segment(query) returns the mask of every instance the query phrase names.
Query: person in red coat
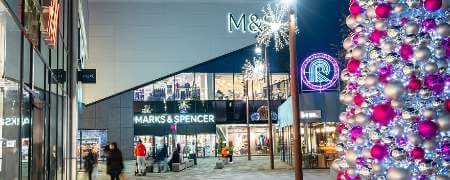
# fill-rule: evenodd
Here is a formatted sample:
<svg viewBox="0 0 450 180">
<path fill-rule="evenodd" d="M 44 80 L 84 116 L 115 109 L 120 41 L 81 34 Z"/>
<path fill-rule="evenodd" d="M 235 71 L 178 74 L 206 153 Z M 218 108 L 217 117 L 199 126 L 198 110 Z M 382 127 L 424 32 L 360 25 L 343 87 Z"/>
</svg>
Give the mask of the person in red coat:
<svg viewBox="0 0 450 180">
<path fill-rule="evenodd" d="M 141 175 L 145 175 L 146 166 L 145 161 L 145 157 L 147 152 L 146 151 L 146 147 L 143 145 L 141 140 L 139 138 L 139 141 L 135 148 L 134 153 L 137 159 L 138 169 L 138 173 Z"/>
</svg>

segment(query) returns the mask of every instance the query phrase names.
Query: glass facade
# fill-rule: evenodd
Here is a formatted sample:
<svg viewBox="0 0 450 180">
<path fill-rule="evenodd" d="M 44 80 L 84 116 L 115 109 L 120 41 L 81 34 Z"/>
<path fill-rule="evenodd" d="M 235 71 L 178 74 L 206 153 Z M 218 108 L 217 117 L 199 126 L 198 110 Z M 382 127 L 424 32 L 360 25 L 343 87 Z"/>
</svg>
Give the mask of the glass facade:
<svg viewBox="0 0 450 180">
<path fill-rule="evenodd" d="M 0 179 L 71 179 L 71 168 L 70 163 L 64 163 L 72 155 L 69 146 L 71 142 L 71 131 L 69 119 L 69 106 L 70 98 L 69 90 L 72 71 L 76 65 L 72 66 L 68 62 L 69 47 L 68 26 L 72 21 L 67 12 L 71 1 L 49 0 L 8 0 L 0 2 Z M 43 9 L 53 7 L 60 12 L 55 16 L 60 19 L 49 19 Z M 58 21 L 56 32 L 51 32 L 49 21 Z M 52 33 L 55 37 L 53 45 Z M 73 50 L 74 54 L 80 50 Z"/>
</svg>

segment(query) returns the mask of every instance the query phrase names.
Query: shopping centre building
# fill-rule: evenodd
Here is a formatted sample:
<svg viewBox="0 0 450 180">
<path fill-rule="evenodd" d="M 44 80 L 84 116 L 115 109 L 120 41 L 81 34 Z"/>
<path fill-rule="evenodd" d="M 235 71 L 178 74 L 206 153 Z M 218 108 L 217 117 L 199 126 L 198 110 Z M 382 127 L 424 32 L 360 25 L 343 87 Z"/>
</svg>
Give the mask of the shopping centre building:
<svg viewBox="0 0 450 180">
<path fill-rule="evenodd" d="M 246 61 L 254 56 L 256 46 L 251 38 L 255 35 L 248 31 L 244 34 L 241 29 L 232 26 L 243 13 L 259 12 L 264 3 L 255 3 L 217 2 L 222 6 L 213 6 L 215 3 L 194 3 L 200 7 L 207 6 L 210 18 L 202 22 L 191 21 L 192 25 L 172 24 L 168 27 L 178 28 L 185 27 L 190 32 L 191 28 L 213 27 L 206 35 L 213 40 L 233 39 L 233 43 L 213 44 L 228 51 L 205 47 L 202 43 L 198 43 L 201 48 L 189 47 L 196 55 L 181 49 L 174 49 L 183 53 L 175 54 L 166 51 L 144 57 L 133 54 L 130 58 L 138 62 L 145 62 L 140 58 L 166 58 L 202 60 L 195 64 L 190 64 L 161 76 L 156 76 L 152 71 L 157 72 L 175 68 L 169 65 L 148 64 L 149 68 L 142 66 L 142 71 L 128 73 L 142 74 L 132 81 L 142 80 L 135 85 L 126 87 L 121 92 L 106 95 L 117 86 L 105 88 L 95 93 L 105 92 L 104 97 L 91 100 L 84 105 L 79 125 L 77 149 L 79 159 L 91 146 L 101 149 L 109 142 L 117 142 L 126 159 L 134 159 L 133 152 L 135 144 L 140 138 L 151 153 L 167 143 L 171 149 L 177 142 L 182 145 L 185 155 L 195 154 L 199 157 L 216 157 L 220 143 L 234 142 L 234 156 L 244 156 L 249 153 L 256 156 L 264 156 L 269 154 L 268 118 L 268 86 L 271 93 L 270 107 L 274 131 L 274 152 L 285 162 L 292 163 L 291 120 L 286 114 L 291 114 L 290 106 L 286 101 L 290 95 L 289 56 L 288 48 L 276 53 L 275 48 L 268 48 L 267 54 L 270 60 L 270 83 L 269 87 L 265 79 L 249 81 L 246 87 L 242 67 Z M 302 85 L 301 112 L 303 118 L 302 131 L 305 157 L 310 158 L 310 164 L 305 168 L 328 168 L 335 157 L 336 136 L 335 131 L 338 114 L 341 110 L 338 97 L 339 82 L 335 76 L 340 73 L 335 60 L 328 64 L 332 70 L 329 79 L 334 81 L 324 89 L 309 87 L 312 83 Z M 304 27 L 322 26 L 324 33 L 319 34 L 313 29 L 306 28 L 301 30 L 305 34 L 298 37 L 300 53 L 297 58 L 304 60 L 318 52 L 326 53 L 335 59 L 341 58 L 337 49 L 342 39 L 327 32 L 342 26 L 338 20 L 345 9 L 343 4 L 341 10 L 331 15 L 337 19 L 318 19 L 312 12 L 304 11 L 303 17 L 316 17 L 316 21 L 311 20 L 300 22 Z M 190 3 L 169 2 L 167 3 L 137 3 L 142 7 L 167 6 L 167 12 L 162 14 L 170 19 L 180 13 L 187 13 L 177 7 L 184 5 L 191 7 Z M 97 47 L 99 51 L 106 52 L 109 48 L 108 42 L 103 35 L 93 35 L 95 41 L 108 47 Z M 147 18 L 155 18 L 160 12 L 153 14 L 144 14 L 134 5 L 119 4 L 124 8 L 137 8 L 138 14 Z M 299 8 L 313 8 L 325 9 L 333 6 L 310 2 Z M 202 18 L 203 8 L 200 12 L 183 14 L 183 18 L 189 19 Z M 123 65 L 124 69 L 131 65 L 116 59 L 111 62 L 97 66 Z M 123 21 L 106 22 L 94 19 L 91 23 L 92 28 L 110 23 L 115 24 Z M 134 29 L 131 23 L 129 28 L 134 32 L 151 25 L 139 21 L 139 28 Z M 107 36 L 107 38 L 120 39 L 131 36 L 136 39 L 135 34 L 122 34 L 125 37 Z M 108 73 L 114 77 L 106 77 L 110 81 L 121 81 L 122 77 Z M 113 51 L 122 46 L 125 51 L 135 52 L 121 44 L 111 47 Z M 102 59 L 109 56 L 104 53 L 91 53 L 91 57 L 99 55 Z M 190 44 L 189 36 L 178 37 L 185 40 Z M 103 4 L 99 2 L 91 6 L 93 9 Z M 247 135 L 247 120 L 249 124 L 250 136 Z M 149 28 L 150 33 L 162 33 Z M 114 9 L 117 5 L 108 5 L 107 8 Z M 144 39 L 152 37 L 147 35 L 142 35 Z M 249 113 L 247 119 L 247 96 Z M 108 11 L 96 12 L 103 15 Z M 104 157 L 100 149 L 100 159 Z M 321 41 L 315 41 L 320 36 Z M 206 40 L 206 45 L 212 43 Z M 203 54 L 218 54 L 213 56 Z M 173 44 L 175 48 L 180 45 Z M 192 34 L 197 35 L 193 30 Z"/>
<path fill-rule="evenodd" d="M 87 37 L 85 23 L 87 12 L 87 1 L 29 0 L 20 1 L 16 0 L 0 1 L 0 122 L 0 179 L 73 179 L 77 162 L 71 158 L 75 153 L 73 145 L 76 141 L 76 133 L 78 122 L 78 108 L 81 97 L 81 85 L 77 80 L 77 74 L 87 59 Z"/>
</svg>

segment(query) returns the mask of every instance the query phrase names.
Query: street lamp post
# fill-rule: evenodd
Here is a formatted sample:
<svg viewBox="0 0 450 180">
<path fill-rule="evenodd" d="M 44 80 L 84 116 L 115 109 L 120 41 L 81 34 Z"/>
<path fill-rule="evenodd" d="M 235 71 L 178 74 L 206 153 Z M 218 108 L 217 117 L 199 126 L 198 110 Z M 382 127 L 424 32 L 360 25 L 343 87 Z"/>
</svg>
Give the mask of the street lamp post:
<svg viewBox="0 0 450 180">
<path fill-rule="evenodd" d="M 302 163 L 301 140 L 300 128 L 299 111 L 298 83 L 297 76 L 296 48 L 296 21 L 295 14 L 292 9 L 289 15 L 289 40 L 290 62 L 290 73 L 291 79 L 290 83 L 292 103 L 292 115 L 293 121 L 292 119 L 293 135 L 294 166 L 295 172 L 295 180 L 303 180 Z"/>
<path fill-rule="evenodd" d="M 266 65 L 266 71 L 267 75 L 266 79 L 267 85 L 267 95 L 268 109 L 267 107 L 268 113 L 268 118 L 269 144 L 269 148 L 270 164 L 270 168 L 273 169 L 274 169 L 274 161 L 273 142 L 273 135 L 272 122 L 271 103 L 271 85 L 270 70 L 269 65 L 268 50 L 267 46 L 265 46 L 264 55 L 266 57 L 264 57 Z"/>
<path fill-rule="evenodd" d="M 250 120 L 249 103 L 249 85 L 248 80 L 245 80 L 245 84 L 246 102 L 246 111 L 247 129 L 247 148 L 248 160 L 251 160 L 250 141 L 250 124 L 249 126 Z"/>
</svg>

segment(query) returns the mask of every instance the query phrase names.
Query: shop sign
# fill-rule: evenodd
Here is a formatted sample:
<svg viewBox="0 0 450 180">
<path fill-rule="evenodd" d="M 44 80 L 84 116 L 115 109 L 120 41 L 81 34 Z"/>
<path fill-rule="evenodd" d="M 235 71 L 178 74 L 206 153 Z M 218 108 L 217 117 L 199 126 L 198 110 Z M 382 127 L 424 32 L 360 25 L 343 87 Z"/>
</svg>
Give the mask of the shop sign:
<svg viewBox="0 0 450 180">
<path fill-rule="evenodd" d="M 322 53 L 318 53 L 310 56 L 304 61 L 301 67 L 301 79 L 302 83 L 308 88 L 302 88 L 311 91 L 321 91 L 328 90 L 333 87 L 335 87 L 339 76 L 339 66 L 335 59 L 331 56 L 327 54 Z"/>
<path fill-rule="evenodd" d="M 80 71 L 78 71 L 78 81 L 81 81 L 83 83 L 96 83 L 96 69 L 83 69 Z"/>
<path fill-rule="evenodd" d="M 300 111 L 300 115 L 301 119 L 305 120 L 316 119 L 321 119 L 322 117 L 321 110 L 309 110 L 307 111 Z"/>
<path fill-rule="evenodd" d="M 18 117 L 7 117 L 5 118 L 0 118 L 0 126 L 19 126 L 20 124 L 20 118 Z M 25 117 L 22 122 L 22 125 L 25 125 L 30 124 L 30 119 L 26 117 Z"/>
<path fill-rule="evenodd" d="M 49 0 L 50 2 L 43 6 L 42 7 L 43 16 L 42 21 L 41 31 L 47 44 L 50 48 L 54 48 L 56 45 L 58 30 L 60 5 L 59 0 Z"/>
<path fill-rule="evenodd" d="M 228 31 L 229 33 L 233 33 L 235 31 L 240 31 L 243 33 L 249 32 L 252 33 L 257 33 L 261 31 L 260 22 L 257 21 L 259 21 L 259 17 L 257 15 L 253 14 L 246 15 L 244 13 L 239 16 L 239 18 L 231 13 L 228 13 L 227 19 L 228 25 Z"/>
<path fill-rule="evenodd" d="M 192 124 L 215 123 L 215 115 L 211 114 L 137 114 L 139 115 L 134 115 L 134 124 L 140 124 L 144 125 L 149 124 Z"/>
</svg>

